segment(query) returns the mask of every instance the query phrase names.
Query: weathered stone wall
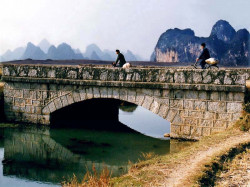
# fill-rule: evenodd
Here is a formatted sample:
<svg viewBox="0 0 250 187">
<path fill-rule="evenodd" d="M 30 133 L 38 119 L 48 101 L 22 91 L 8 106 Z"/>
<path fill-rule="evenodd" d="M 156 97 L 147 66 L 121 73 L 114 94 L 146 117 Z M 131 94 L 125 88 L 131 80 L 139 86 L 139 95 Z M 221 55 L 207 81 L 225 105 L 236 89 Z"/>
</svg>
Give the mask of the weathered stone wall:
<svg viewBox="0 0 250 187">
<path fill-rule="evenodd" d="M 6 83 L 4 91 L 5 103 L 5 112 L 8 120 L 13 121 L 46 124 L 50 124 L 50 114 L 55 111 L 70 104 L 94 98 L 109 98 L 118 99 L 134 103 L 147 109 L 155 113 L 171 122 L 171 137 L 198 139 L 202 136 L 208 135 L 216 131 L 222 131 L 231 126 L 240 115 L 244 98 L 246 79 L 249 73 L 249 69 L 217 70 L 204 70 L 157 68 L 152 69 L 144 68 L 133 68 L 124 70 L 112 68 L 81 66 L 33 66 L 11 65 L 4 65 L 3 70 L 4 74 L 3 79 Z"/>
</svg>

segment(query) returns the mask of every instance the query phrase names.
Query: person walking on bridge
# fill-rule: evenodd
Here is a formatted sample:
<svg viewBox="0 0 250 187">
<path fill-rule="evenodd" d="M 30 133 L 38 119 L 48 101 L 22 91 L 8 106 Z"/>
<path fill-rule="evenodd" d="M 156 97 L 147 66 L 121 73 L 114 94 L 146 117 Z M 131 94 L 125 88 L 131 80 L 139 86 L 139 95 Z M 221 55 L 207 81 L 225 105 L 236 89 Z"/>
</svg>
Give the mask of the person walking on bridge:
<svg viewBox="0 0 250 187">
<path fill-rule="evenodd" d="M 202 52 L 200 56 L 196 60 L 197 63 L 200 63 L 202 69 L 205 69 L 206 62 L 205 61 L 210 58 L 210 54 L 208 48 L 207 50 L 206 45 L 207 44 L 203 43 L 201 45 Z"/>
<path fill-rule="evenodd" d="M 119 52 L 121 51 L 117 49 L 116 52 L 118 56 L 117 55 L 116 63 L 115 61 L 112 65 L 115 67 L 123 67 L 123 66 L 126 62 L 124 55 L 121 53 Z"/>
</svg>

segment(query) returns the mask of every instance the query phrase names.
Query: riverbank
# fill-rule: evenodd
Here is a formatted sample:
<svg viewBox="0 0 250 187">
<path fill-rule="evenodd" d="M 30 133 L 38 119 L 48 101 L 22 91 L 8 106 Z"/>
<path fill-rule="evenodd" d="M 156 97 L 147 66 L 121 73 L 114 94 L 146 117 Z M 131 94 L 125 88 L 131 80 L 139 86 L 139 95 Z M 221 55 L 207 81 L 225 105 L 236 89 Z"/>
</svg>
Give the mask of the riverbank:
<svg viewBox="0 0 250 187">
<path fill-rule="evenodd" d="M 63 186 L 68 187 L 94 186 L 100 184 L 103 186 L 165 186 L 173 187 L 172 186 L 178 187 L 193 186 L 209 186 L 216 183 L 220 172 L 225 170 L 224 164 L 233 159 L 238 155 L 250 148 L 250 136 L 249 132 L 244 132 L 234 128 L 222 133 L 218 133 L 207 137 L 205 137 L 182 150 L 182 151 L 163 156 L 158 156 L 146 155 L 149 158 L 145 161 L 140 161 L 132 166 L 127 174 L 120 177 L 112 178 L 111 179 L 108 171 L 104 171 L 101 177 L 88 173 L 87 178 L 91 182 L 82 182 L 80 185 L 77 181 L 76 178 L 69 183 L 64 183 Z"/>
<path fill-rule="evenodd" d="M 223 171 L 219 173 L 219 174 L 217 177 L 217 181 L 215 185 L 216 186 L 220 187 L 227 186 L 250 186 L 250 150 L 248 147 L 244 152 L 238 155 L 230 162 L 226 162 L 223 166 Z"/>
<path fill-rule="evenodd" d="M 200 186 L 199 181 L 203 180 L 215 162 L 219 161 L 221 156 L 228 154 L 232 148 L 239 148 L 244 145 L 248 144 L 250 140 L 249 132 L 244 132 L 233 129 L 230 130 L 222 133 L 215 134 L 211 136 L 202 138 L 200 141 L 195 143 L 191 146 L 184 150 L 180 152 L 164 156 L 155 157 L 149 160 L 137 163 L 131 168 L 128 174 L 121 177 L 112 179 L 111 181 L 111 185 L 118 186 Z"/>
</svg>

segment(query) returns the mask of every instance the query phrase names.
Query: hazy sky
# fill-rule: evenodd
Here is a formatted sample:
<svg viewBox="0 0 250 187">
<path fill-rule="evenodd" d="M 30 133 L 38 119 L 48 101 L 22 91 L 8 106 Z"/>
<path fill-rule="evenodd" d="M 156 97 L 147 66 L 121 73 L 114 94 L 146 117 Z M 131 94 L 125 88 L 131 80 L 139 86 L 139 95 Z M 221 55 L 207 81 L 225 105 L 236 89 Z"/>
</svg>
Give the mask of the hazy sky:
<svg viewBox="0 0 250 187">
<path fill-rule="evenodd" d="M 86 46 L 94 42 L 103 49 L 112 49 L 120 48 L 121 50 L 128 49 L 144 57 L 148 58 L 152 52 L 160 35 L 168 29 L 177 27 L 182 29 L 187 28 L 192 28 L 198 36 L 208 36 L 214 23 L 219 19 L 226 19 L 235 29 L 246 28 L 250 31 L 250 0 L 0 0 L 0 55 L 8 49 L 13 49 L 20 46 L 24 46 L 30 41 L 37 45 L 44 37 L 52 43 L 57 45 L 63 42 L 69 43 L 73 48 L 80 48 L 83 52 Z"/>
</svg>

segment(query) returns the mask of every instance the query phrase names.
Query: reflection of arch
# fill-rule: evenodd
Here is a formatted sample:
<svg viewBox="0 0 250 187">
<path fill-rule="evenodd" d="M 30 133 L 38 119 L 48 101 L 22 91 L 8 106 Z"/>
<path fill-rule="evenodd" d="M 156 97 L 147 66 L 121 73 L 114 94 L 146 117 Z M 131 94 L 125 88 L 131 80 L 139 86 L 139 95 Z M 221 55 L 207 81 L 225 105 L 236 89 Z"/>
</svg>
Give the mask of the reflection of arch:
<svg viewBox="0 0 250 187">
<path fill-rule="evenodd" d="M 72 176 L 73 173 L 82 178 L 86 168 L 90 171 L 93 165 L 94 164 L 98 172 L 102 171 L 104 166 L 106 167 L 111 171 L 113 176 L 118 176 L 127 172 L 128 166 L 128 160 L 136 162 L 142 153 L 153 152 L 158 155 L 162 155 L 169 152 L 170 144 L 170 140 L 161 140 L 149 137 L 136 132 L 129 133 L 120 132 L 116 133 L 108 132 L 103 137 L 103 132 L 94 131 L 94 136 L 88 136 L 92 131 L 68 129 L 50 129 L 46 127 L 25 127 L 17 129 L 4 129 L 4 150 L 5 148 L 4 157 L 5 159 L 11 161 L 4 165 L 3 171 L 6 176 L 14 175 L 20 178 L 30 179 L 38 181 L 55 182 L 57 183 L 62 181 L 63 177 Z"/>
<path fill-rule="evenodd" d="M 180 116 L 180 113 L 177 108 L 179 104 L 181 105 L 178 100 L 171 105 L 175 108 L 170 107 L 170 102 L 168 98 L 162 98 L 154 96 L 151 90 L 143 89 L 135 89 L 113 88 L 109 88 L 89 87 L 84 89 L 70 92 L 67 93 L 54 98 L 47 103 L 42 109 L 42 115 L 48 115 L 55 111 L 68 106 L 75 103 L 95 98 L 104 98 L 117 99 L 138 105 L 156 114 L 172 123 L 176 123 L 179 124 L 183 122 Z"/>
</svg>

